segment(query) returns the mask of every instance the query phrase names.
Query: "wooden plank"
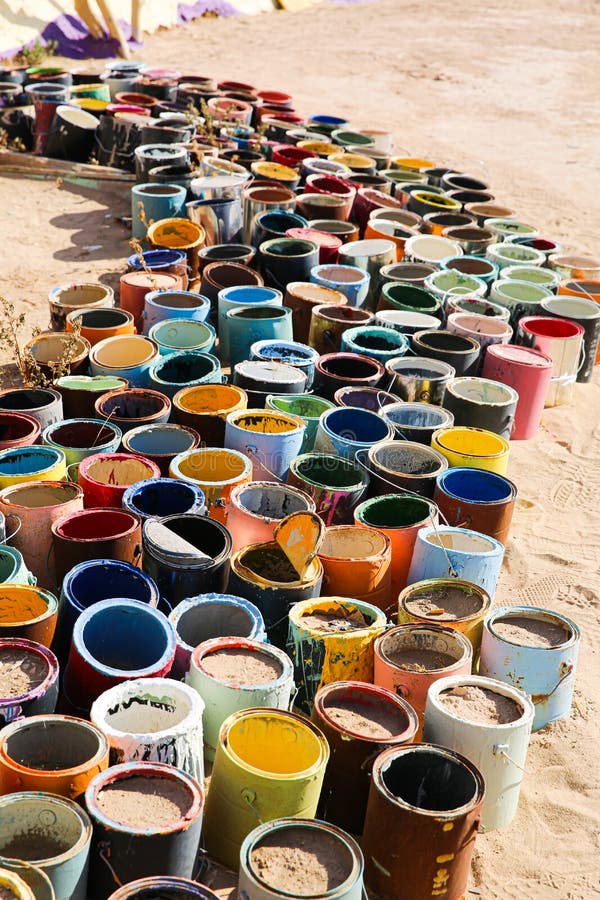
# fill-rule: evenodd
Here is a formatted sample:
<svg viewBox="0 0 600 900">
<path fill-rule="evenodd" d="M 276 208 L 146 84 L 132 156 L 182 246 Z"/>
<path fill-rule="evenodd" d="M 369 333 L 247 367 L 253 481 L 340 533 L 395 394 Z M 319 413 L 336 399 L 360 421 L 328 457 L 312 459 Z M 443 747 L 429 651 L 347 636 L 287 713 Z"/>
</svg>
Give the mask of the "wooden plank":
<svg viewBox="0 0 600 900">
<path fill-rule="evenodd" d="M 134 174 L 117 168 L 107 167 L 37 156 L 5 150 L 0 150 L 0 169 L 4 172 L 17 172 L 21 174 L 34 174 L 51 177 L 74 176 L 89 178 L 93 180 L 107 180 L 129 182 L 135 182 Z"/>
</svg>

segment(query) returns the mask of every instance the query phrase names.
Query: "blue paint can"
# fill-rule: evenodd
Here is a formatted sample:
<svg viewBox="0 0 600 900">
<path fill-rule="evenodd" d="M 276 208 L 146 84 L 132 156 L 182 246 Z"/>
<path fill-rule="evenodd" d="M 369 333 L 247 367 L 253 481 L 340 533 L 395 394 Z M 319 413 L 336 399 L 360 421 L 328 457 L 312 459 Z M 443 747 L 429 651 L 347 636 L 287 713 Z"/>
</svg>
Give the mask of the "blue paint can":
<svg viewBox="0 0 600 900">
<path fill-rule="evenodd" d="M 393 436 L 393 429 L 387 422 L 374 412 L 352 407 L 342 407 L 324 412 L 320 419 L 314 446 L 315 453 L 336 454 L 346 459 L 353 460 L 357 451 L 362 450 L 368 450 L 372 445 L 384 440 L 391 440 Z"/>
<path fill-rule="evenodd" d="M 315 283 L 327 288 L 334 289 L 345 295 L 349 306 L 360 308 L 364 307 L 368 296 L 370 284 L 370 277 L 369 273 L 354 266 L 344 265 L 321 264 L 313 267 L 310 273 L 310 280 Z"/>
<path fill-rule="evenodd" d="M 305 344 L 296 341 L 278 340 L 258 340 L 250 346 L 250 359 L 281 363 L 286 364 L 298 369 L 306 375 L 306 391 L 309 392 L 313 385 L 315 370 L 315 364 L 319 357 L 319 352 Z"/>
<path fill-rule="evenodd" d="M 493 600 L 504 554 L 504 545 L 492 537 L 469 529 L 449 526 L 429 526 L 421 529 L 418 533 L 407 579 L 407 585 L 434 578 L 455 578 L 476 584 L 485 589 Z"/>
<path fill-rule="evenodd" d="M 187 193 L 186 188 L 173 184 L 165 184 L 146 183 L 134 185 L 131 190 L 132 237 L 139 240 L 145 240 L 147 229 L 152 223 L 165 218 L 176 218 L 183 214 Z"/>
<path fill-rule="evenodd" d="M 144 521 L 149 518 L 161 518 L 166 516 L 191 513 L 201 515 L 205 514 L 206 510 L 204 493 L 198 486 L 192 483 L 166 477 L 145 479 L 132 485 L 125 491 L 122 501 L 124 509 L 137 515 Z"/>
<path fill-rule="evenodd" d="M 379 361 L 385 364 L 389 360 L 404 356 L 409 350 L 409 342 L 407 337 L 401 333 L 392 329 L 381 326 L 359 326 L 354 328 L 347 329 L 341 336 L 341 351 L 357 353 Z"/>
</svg>

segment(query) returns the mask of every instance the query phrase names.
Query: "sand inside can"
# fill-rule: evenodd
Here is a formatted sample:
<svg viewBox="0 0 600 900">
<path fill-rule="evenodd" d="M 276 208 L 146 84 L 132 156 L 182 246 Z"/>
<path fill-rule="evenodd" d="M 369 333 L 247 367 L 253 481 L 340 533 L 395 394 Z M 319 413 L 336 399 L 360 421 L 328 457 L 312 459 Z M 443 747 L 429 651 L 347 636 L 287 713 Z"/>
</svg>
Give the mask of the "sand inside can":
<svg viewBox="0 0 600 900">
<path fill-rule="evenodd" d="M 0 886 L 0 900 L 17 900 L 18 895 L 14 892 L 8 887 L 4 886 Z"/>
<path fill-rule="evenodd" d="M 241 648 L 223 648 L 209 653 L 202 657 L 201 663 L 202 669 L 218 681 L 230 684 L 252 685 L 269 683 L 276 680 L 281 676 L 283 669 L 281 663 L 268 653 L 260 651 Z"/>
<path fill-rule="evenodd" d="M 250 852 L 250 866 L 255 875 L 274 890 L 284 891 L 295 897 L 306 897 L 323 894 L 343 884 L 349 877 L 352 871 L 352 862 L 350 854 L 339 840 L 318 829 L 290 827 L 267 836 Z"/>
<path fill-rule="evenodd" d="M 537 617 L 521 616 L 506 616 L 493 623 L 493 630 L 498 636 L 511 643 L 524 646 L 547 649 L 560 646 L 568 641 L 572 636 L 570 631 L 557 621 L 551 621 Z"/>
<path fill-rule="evenodd" d="M 428 648 L 401 647 L 386 652 L 387 659 L 394 665 L 405 670 L 415 672 L 427 672 L 446 668 L 454 665 L 458 662 L 457 658 L 447 653 Z"/>
<path fill-rule="evenodd" d="M 0 848 L 0 854 L 8 858 L 34 862 L 53 858 L 61 855 L 69 849 L 70 845 L 67 841 L 59 839 L 40 830 L 33 830 L 13 836 L 9 843 Z"/>
<path fill-rule="evenodd" d="M 367 628 L 370 624 L 359 610 L 340 607 L 338 610 L 314 610 L 301 616 L 300 623 L 302 628 L 312 631 L 324 633 L 343 633 Z"/>
<path fill-rule="evenodd" d="M 439 698 L 444 707 L 458 717 L 473 723 L 492 725 L 503 725 L 519 720 L 522 715 L 522 708 L 511 698 L 492 690 L 471 685 L 455 687 L 441 693 Z"/>
<path fill-rule="evenodd" d="M 331 698 L 324 706 L 324 710 L 329 718 L 342 730 L 351 732 L 367 738 L 390 738 L 403 732 L 406 726 L 406 716 L 401 710 L 394 707 L 388 702 L 376 698 L 376 702 L 370 703 L 361 702 L 359 698 L 346 700 Z"/>
<path fill-rule="evenodd" d="M 483 605 L 482 599 L 476 592 L 470 592 L 454 586 L 440 586 L 442 587 L 424 589 L 423 592 L 411 597 L 405 601 L 405 608 L 411 614 L 422 617 L 434 617 L 436 621 L 449 621 L 461 619 L 479 613 Z"/>
<path fill-rule="evenodd" d="M 5 648 L 0 651 L 0 698 L 11 698 L 25 695 L 41 685 L 48 674 L 48 665 L 43 657 L 20 648 Z"/>
<path fill-rule="evenodd" d="M 103 814 L 119 824 L 134 828 L 151 829 L 163 828 L 176 823 L 188 812 L 192 804 L 192 798 L 189 789 L 174 779 L 142 776 L 134 776 L 118 780 L 102 788 L 97 796 L 97 803 Z"/>
</svg>

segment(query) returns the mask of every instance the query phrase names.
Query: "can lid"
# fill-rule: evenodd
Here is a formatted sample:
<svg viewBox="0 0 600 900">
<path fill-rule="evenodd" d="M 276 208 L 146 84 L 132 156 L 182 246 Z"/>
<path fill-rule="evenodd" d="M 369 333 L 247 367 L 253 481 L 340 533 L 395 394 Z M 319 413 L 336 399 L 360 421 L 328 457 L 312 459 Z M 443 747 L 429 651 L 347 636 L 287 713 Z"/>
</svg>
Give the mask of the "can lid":
<svg viewBox="0 0 600 900">
<path fill-rule="evenodd" d="M 275 540 L 299 576 L 302 581 L 308 567 L 317 554 L 325 534 L 325 527 L 323 522 L 315 513 L 307 512 L 299 512 L 288 515 L 277 525 L 274 531 Z"/>
<path fill-rule="evenodd" d="M 158 546 L 162 552 L 180 557 L 192 557 L 198 559 L 213 560 L 210 556 L 178 535 L 158 520 L 149 520 L 145 526 L 145 536 Z"/>
</svg>

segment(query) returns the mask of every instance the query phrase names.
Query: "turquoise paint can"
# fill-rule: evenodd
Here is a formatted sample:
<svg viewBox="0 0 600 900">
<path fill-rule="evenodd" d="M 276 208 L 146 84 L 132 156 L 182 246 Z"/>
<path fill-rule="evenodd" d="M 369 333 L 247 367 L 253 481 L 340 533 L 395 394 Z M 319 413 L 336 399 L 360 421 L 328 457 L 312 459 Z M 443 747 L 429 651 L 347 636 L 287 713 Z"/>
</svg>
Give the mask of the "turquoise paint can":
<svg viewBox="0 0 600 900">
<path fill-rule="evenodd" d="M 155 341 L 158 345 L 161 356 L 167 356 L 177 352 L 190 351 L 209 353 L 213 351 L 216 340 L 216 331 L 210 324 L 191 319 L 180 318 L 158 322 L 150 328 L 149 337 Z"/>
</svg>

